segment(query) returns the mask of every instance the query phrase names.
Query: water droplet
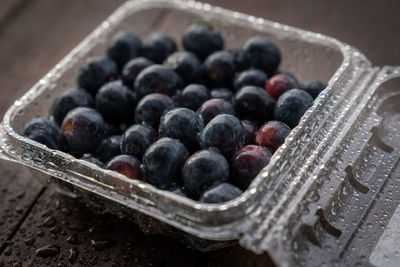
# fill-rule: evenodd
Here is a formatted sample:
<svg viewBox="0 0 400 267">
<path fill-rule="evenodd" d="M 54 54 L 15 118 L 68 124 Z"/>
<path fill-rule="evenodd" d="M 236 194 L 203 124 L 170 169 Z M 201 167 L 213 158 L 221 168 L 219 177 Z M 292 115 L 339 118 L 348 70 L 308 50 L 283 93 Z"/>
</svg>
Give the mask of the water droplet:
<svg viewBox="0 0 400 267">
<path fill-rule="evenodd" d="M 57 255 L 60 251 L 60 247 L 56 245 L 48 245 L 43 247 L 42 247 L 38 249 L 35 251 L 35 255 L 41 257 L 52 257 Z"/>
<path fill-rule="evenodd" d="M 75 248 L 71 248 L 69 251 L 69 255 L 68 259 L 72 264 L 75 263 L 76 260 L 79 253 L 80 252 L 76 249 L 78 248 L 73 247 Z"/>
<path fill-rule="evenodd" d="M 101 251 L 102 250 L 107 249 L 113 246 L 116 243 L 112 240 L 91 240 L 91 244 L 97 251 Z"/>
<path fill-rule="evenodd" d="M 37 233 L 37 234 L 39 237 L 43 237 L 44 236 L 44 232 L 41 230 L 40 229 Z"/>
<path fill-rule="evenodd" d="M 59 226 L 55 226 L 53 227 L 49 230 L 50 232 L 55 234 L 61 232 L 61 227 Z"/>
<path fill-rule="evenodd" d="M 44 222 L 42 226 L 49 227 L 51 227 L 55 225 L 56 221 L 56 219 L 54 217 L 51 216 L 47 217 L 44 221 Z"/>
<path fill-rule="evenodd" d="M 67 237 L 66 241 L 71 244 L 77 245 L 81 244 L 81 242 L 78 238 L 77 234 L 75 233 L 71 235 L 72 236 Z"/>
<path fill-rule="evenodd" d="M 35 240 L 34 238 L 29 238 L 25 240 L 24 239 L 24 243 L 29 246 L 34 244 Z"/>
<path fill-rule="evenodd" d="M 4 251 L 4 255 L 9 256 L 12 254 L 12 250 L 10 249 L 6 249 L 8 250 Z"/>
</svg>

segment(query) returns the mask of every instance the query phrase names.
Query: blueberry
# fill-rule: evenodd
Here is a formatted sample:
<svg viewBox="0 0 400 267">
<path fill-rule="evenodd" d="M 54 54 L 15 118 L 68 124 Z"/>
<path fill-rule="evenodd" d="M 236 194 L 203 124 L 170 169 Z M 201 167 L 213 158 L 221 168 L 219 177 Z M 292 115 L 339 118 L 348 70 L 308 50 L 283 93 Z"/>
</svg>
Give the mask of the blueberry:
<svg viewBox="0 0 400 267">
<path fill-rule="evenodd" d="M 313 99 L 311 95 L 305 91 L 300 89 L 292 89 L 287 91 L 279 97 L 275 106 L 274 113 L 275 119 L 285 123 L 290 127 L 293 128 L 298 124 L 301 118 L 308 108 L 310 108 L 313 104 Z"/>
<path fill-rule="evenodd" d="M 104 139 L 103 140 L 95 151 L 94 153 L 97 158 L 104 162 L 108 161 L 112 158 L 120 154 L 122 154 L 121 151 L 120 147 L 121 137 L 120 135 L 115 135 Z"/>
<path fill-rule="evenodd" d="M 243 191 L 229 183 L 223 183 L 216 185 L 212 186 L 202 193 L 199 200 L 200 202 L 211 203 L 216 203 L 225 202 L 233 199 L 240 195 Z"/>
<path fill-rule="evenodd" d="M 145 180 L 150 183 L 162 189 L 170 188 L 176 184 L 181 183 L 181 176 L 180 172 L 188 156 L 189 156 L 187 151 L 183 144 L 177 140 L 165 137 L 152 144 L 145 152 L 143 158 L 143 168 Z"/>
<path fill-rule="evenodd" d="M 233 184 L 244 190 L 246 189 L 254 178 L 260 171 L 263 167 L 267 165 L 270 160 L 271 156 L 271 152 L 266 148 L 254 145 L 247 145 L 236 152 L 232 160 L 232 167 L 231 180 Z"/>
<path fill-rule="evenodd" d="M 306 80 L 301 82 L 299 86 L 300 89 L 302 89 L 307 92 L 315 99 L 320 93 L 320 92 L 326 88 L 326 85 L 323 83 L 317 80 L 315 80 L 309 79 L 311 80 Z"/>
<path fill-rule="evenodd" d="M 183 88 L 183 83 L 181 77 L 177 73 L 170 69 L 164 66 L 160 65 L 153 65 L 146 68 L 139 73 L 135 81 L 134 85 L 136 94 L 139 99 L 149 94 L 154 93 L 160 93 L 165 94 L 170 96 L 174 95 L 177 90 Z"/>
<path fill-rule="evenodd" d="M 244 144 L 245 131 L 243 126 L 239 120 L 235 116 L 227 114 L 221 114 L 212 119 L 204 128 L 200 135 L 200 146 L 203 148 L 215 147 L 223 154 L 227 156 L 231 155 L 239 148 Z"/>
<path fill-rule="evenodd" d="M 262 71 L 257 69 L 252 69 L 240 73 L 235 79 L 234 82 L 234 87 L 236 91 L 238 91 L 245 86 L 251 85 L 253 86 L 264 87 L 268 78 L 266 74 Z"/>
<path fill-rule="evenodd" d="M 110 137 L 116 135 L 120 135 L 124 132 L 123 131 L 120 127 L 124 125 L 118 125 L 111 124 L 106 122 L 105 125 L 105 137 Z"/>
<path fill-rule="evenodd" d="M 169 36 L 163 33 L 157 33 L 152 34 L 144 40 L 142 50 L 142 55 L 148 58 L 156 63 L 161 63 L 171 54 L 176 51 L 177 47 L 175 41 Z"/>
<path fill-rule="evenodd" d="M 166 95 L 157 93 L 155 94 L 151 94 L 144 97 L 138 104 L 135 111 L 135 119 L 137 123 L 143 123 L 151 126 L 155 129 L 158 129 L 159 122 L 161 117 L 165 112 L 174 108 L 174 104 L 172 99 Z"/>
<path fill-rule="evenodd" d="M 285 74 L 274 74 L 268 81 L 265 85 L 266 90 L 274 99 L 278 99 L 280 95 L 281 95 L 285 92 L 296 87 L 296 82 L 289 76 Z"/>
<path fill-rule="evenodd" d="M 248 61 L 251 66 L 262 70 L 268 74 L 272 74 L 277 70 L 281 60 L 281 53 L 278 47 L 273 42 L 266 38 L 259 36 L 250 38 L 243 46 L 244 51 L 244 55 Z"/>
<path fill-rule="evenodd" d="M 278 147 L 282 145 L 285 139 L 289 134 L 291 130 L 285 123 L 278 121 L 270 121 L 266 123 L 259 129 L 259 130 L 256 137 L 256 141 L 257 145 L 270 149 L 270 151 L 274 152 L 276 151 Z"/>
<path fill-rule="evenodd" d="M 179 95 L 178 93 L 177 100 L 178 106 L 188 108 L 195 111 L 206 101 L 210 98 L 210 94 L 208 90 L 205 86 L 198 84 L 189 84 Z"/>
<path fill-rule="evenodd" d="M 98 92 L 95 100 L 97 109 L 107 121 L 111 122 L 114 124 L 130 124 L 133 122 L 135 109 L 135 97 L 133 93 L 127 87 L 123 85 L 121 81 L 114 81 L 105 84 Z"/>
<path fill-rule="evenodd" d="M 57 124 L 60 125 L 66 114 L 71 110 L 77 107 L 93 107 L 93 99 L 91 95 L 84 90 L 81 89 L 69 88 L 56 97 L 53 102 L 50 112 L 54 119 Z"/>
<path fill-rule="evenodd" d="M 83 66 L 79 70 L 77 80 L 79 87 L 87 90 L 90 94 L 95 95 L 100 87 L 104 84 L 116 78 L 118 74 L 117 66 L 115 62 L 109 59 L 103 57 L 99 57 L 95 56 L 96 57 L 91 57 L 87 59 Z"/>
<path fill-rule="evenodd" d="M 102 168 L 104 167 L 104 163 L 95 157 L 91 154 L 89 153 L 84 154 L 81 158 L 81 159 L 94 164 Z"/>
<path fill-rule="evenodd" d="M 232 102 L 233 95 L 232 91 L 226 88 L 216 88 L 212 89 L 210 93 L 211 93 L 211 98 L 216 99 L 222 99 L 230 103 Z"/>
<path fill-rule="evenodd" d="M 248 119 L 256 122 L 260 124 L 273 118 L 274 107 L 275 103 L 274 99 L 262 88 L 254 86 L 246 86 L 239 90 L 236 94 L 234 98 L 233 105 L 235 112 L 240 118 L 244 119 Z"/>
<path fill-rule="evenodd" d="M 123 68 L 122 73 L 122 78 L 124 85 L 132 89 L 133 89 L 135 80 L 138 74 L 144 69 L 154 64 L 152 61 L 144 57 L 140 57 L 132 59 L 131 60 L 127 62 Z"/>
<path fill-rule="evenodd" d="M 196 55 L 190 52 L 184 51 L 179 51 L 172 54 L 164 61 L 164 65 L 173 70 L 180 75 L 185 84 L 188 84 L 195 81 L 199 78 L 201 67 L 200 63 Z"/>
<path fill-rule="evenodd" d="M 150 126 L 143 124 L 136 124 L 129 127 L 125 132 L 122 137 L 120 145 L 122 153 L 132 155 L 138 158 L 142 158 L 143 155 L 147 148 L 154 142 L 157 137 L 156 131 Z"/>
<path fill-rule="evenodd" d="M 229 177 L 229 165 L 225 157 L 218 153 L 214 151 L 210 150 L 202 150 L 197 152 L 188 158 L 185 163 L 182 170 L 182 177 L 184 185 L 190 196 L 197 199 L 204 190 L 214 184 L 227 181 Z"/>
<path fill-rule="evenodd" d="M 33 119 L 24 125 L 23 136 L 47 146 L 48 148 L 53 149 L 60 149 L 60 145 L 61 137 L 60 129 L 52 121 L 47 118 L 43 117 L 38 117 Z"/>
<path fill-rule="evenodd" d="M 104 121 L 102 117 L 98 112 L 93 109 L 85 107 L 79 107 L 72 110 L 68 113 L 64 119 L 61 127 L 63 140 L 65 141 L 67 151 L 74 156 L 79 157 L 85 153 L 89 153 L 95 150 L 104 138 L 105 125 Z"/>
<path fill-rule="evenodd" d="M 142 180 L 142 178 L 140 166 L 140 162 L 136 157 L 129 155 L 118 155 L 110 160 L 106 165 L 104 168 L 106 169 L 115 171 L 126 176 L 131 179 L 135 179 Z"/>
<path fill-rule="evenodd" d="M 141 49 L 142 43 L 139 37 L 132 33 L 124 31 L 118 31 L 113 37 L 107 48 L 107 56 L 115 62 L 116 62 L 118 69 L 121 70 L 125 64 L 127 62 L 131 59 L 136 57 Z"/>
<path fill-rule="evenodd" d="M 231 104 L 228 102 L 222 99 L 212 99 L 203 103 L 197 111 L 200 117 L 203 121 L 204 125 L 207 125 L 209 121 L 213 119 L 216 116 L 220 114 L 229 114 L 234 115 L 234 110 Z"/>
<path fill-rule="evenodd" d="M 159 133 L 161 136 L 165 136 L 176 139 L 180 141 L 184 144 L 187 149 L 192 150 L 198 148 L 198 135 L 202 130 L 204 126 L 202 121 L 198 114 L 190 109 L 184 108 L 176 108 L 169 111 L 161 117 L 159 128 Z"/>
<path fill-rule="evenodd" d="M 232 87 L 232 81 L 234 77 L 235 69 L 234 60 L 233 56 L 229 53 L 225 51 L 217 51 L 207 57 L 202 66 L 202 74 L 205 81 L 208 86 L 213 87 Z"/>
<path fill-rule="evenodd" d="M 248 59 L 246 58 L 244 49 L 241 47 L 237 48 L 232 48 L 227 51 L 234 57 L 235 69 L 238 72 L 243 71 L 250 68 L 250 63 Z"/>
<path fill-rule="evenodd" d="M 251 121 L 247 120 L 241 120 L 242 124 L 245 130 L 245 144 L 247 145 L 251 144 L 255 144 L 256 140 L 256 136 L 258 131 L 258 127 L 257 124 Z"/>
<path fill-rule="evenodd" d="M 182 39 L 182 44 L 185 50 L 192 52 L 198 56 L 202 60 L 215 51 L 222 50 L 224 46 L 224 42 L 222 37 L 220 33 L 214 29 L 210 23 L 206 22 L 191 25 L 184 33 Z"/>
</svg>

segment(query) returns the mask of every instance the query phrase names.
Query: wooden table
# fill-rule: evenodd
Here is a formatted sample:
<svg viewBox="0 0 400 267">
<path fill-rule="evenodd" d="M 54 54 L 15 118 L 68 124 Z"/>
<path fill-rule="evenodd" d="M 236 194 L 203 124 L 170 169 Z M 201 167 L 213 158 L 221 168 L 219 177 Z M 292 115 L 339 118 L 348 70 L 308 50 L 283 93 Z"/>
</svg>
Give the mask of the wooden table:
<svg viewBox="0 0 400 267">
<path fill-rule="evenodd" d="M 83 205 L 73 200 L 55 194 L 36 181 L 28 170 L 10 162 L 0 161 L 0 266 L 118 266 L 267 266 L 272 264 L 267 254 L 257 256 L 237 246 L 219 251 L 207 253 L 196 252 L 186 248 L 177 241 L 160 235 L 147 236 L 140 232 L 136 225 L 109 215 L 96 215 Z M 1 0 L 0 5 L 0 83 L 1 87 L 0 114 L 4 113 L 14 100 L 19 97 L 123 1 L 93 0 L 78 1 L 58 0 Z M 400 38 L 398 34 L 400 23 L 400 2 L 395 0 L 391 1 L 356 1 L 290 1 L 252 0 L 244 1 L 215 0 L 208 2 L 247 13 L 333 36 L 358 48 L 376 65 L 400 65 Z M 36 249 L 50 246 L 40 252 Z"/>
</svg>

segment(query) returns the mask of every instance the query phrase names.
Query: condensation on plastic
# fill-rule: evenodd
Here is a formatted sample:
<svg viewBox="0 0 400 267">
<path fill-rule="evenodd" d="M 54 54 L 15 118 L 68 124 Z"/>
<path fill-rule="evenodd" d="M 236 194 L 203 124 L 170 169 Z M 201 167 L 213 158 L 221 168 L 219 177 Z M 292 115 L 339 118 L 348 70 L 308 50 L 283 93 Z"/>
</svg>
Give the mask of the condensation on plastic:
<svg viewBox="0 0 400 267">
<path fill-rule="evenodd" d="M 332 38 L 255 17 L 192 1 L 175 1 L 152 0 L 148 1 L 130 1 L 124 4 L 105 21 L 23 96 L 14 103 L 7 112 L 0 127 L 1 158 L 16 161 L 31 168 L 35 176 L 65 194 L 83 199 L 100 211 L 130 217 L 146 232 L 162 232 L 178 237 L 191 246 L 201 250 L 216 249 L 239 241 L 241 245 L 257 253 L 267 251 L 278 265 L 365 265 L 396 208 L 399 201 L 400 170 L 398 165 L 400 149 L 400 102 L 400 68 L 386 67 L 376 68 L 357 50 Z M 53 98 L 66 88 L 74 86 L 77 70 L 84 60 L 91 55 L 102 55 L 109 36 L 121 29 L 129 30 L 143 37 L 155 31 L 166 32 L 178 40 L 185 29 L 198 19 L 209 19 L 223 35 L 228 48 L 240 45 L 251 36 L 263 35 L 277 43 L 284 56 L 281 69 L 292 72 L 300 79 L 314 78 L 326 81 L 328 85 L 272 158 L 270 163 L 263 169 L 244 193 L 235 199 L 221 204 L 204 204 L 156 188 L 144 182 L 129 179 L 112 171 L 108 171 L 59 151 L 53 150 L 19 135 L 23 125 L 34 116 L 46 116 Z"/>
</svg>

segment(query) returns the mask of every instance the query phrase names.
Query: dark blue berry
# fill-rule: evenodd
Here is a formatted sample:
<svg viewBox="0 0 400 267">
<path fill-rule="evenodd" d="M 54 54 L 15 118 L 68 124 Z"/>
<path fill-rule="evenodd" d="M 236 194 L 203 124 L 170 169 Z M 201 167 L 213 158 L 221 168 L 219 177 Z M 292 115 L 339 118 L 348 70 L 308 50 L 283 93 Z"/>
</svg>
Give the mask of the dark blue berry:
<svg viewBox="0 0 400 267">
<path fill-rule="evenodd" d="M 105 126 L 104 121 L 102 117 L 98 112 L 93 109 L 85 107 L 79 107 L 72 110 L 68 113 L 64 119 L 61 127 L 63 140 L 65 141 L 67 151 L 74 156 L 79 157 L 85 153 L 89 153 L 95 150 L 104 138 Z"/>
<path fill-rule="evenodd" d="M 133 93 L 127 87 L 123 85 L 121 81 L 114 81 L 106 84 L 99 90 L 96 96 L 96 108 L 108 122 L 115 124 L 130 124 L 134 121 L 135 103 L 135 97 Z"/>
<path fill-rule="evenodd" d="M 129 155 L 119 155 L 109 160 L 111 161 L 107 162 L 104 168 L 106 169 L 115 171 L 126 176 L 131 179 L 135 179 L 142 180 L 141 168 L 140 167 L 140 162 L 136 157 Z"/>
<path fill-rule="evenodd" d="M 238 91 L 245 86 L 250 86 L 248 85 L 257 86 L 263 88 L 268 78 L 266 74 L 262 71 L 257 69 L 252 69 L 240 73 L 235 79 L 234 82 L 234 87 L 236 91 Z"/>
<path fill-rule="evenodd" d="M 81 158 L 81 159 L 94 164 L 102 168 L 104 167 L 104 163 L 95 157 L 91 154 L 89 153 L 84 154 Z"/>
<path fill-rule="evenodd" d="M 207 125 L 209 121 L 210 121 L 216 116 L 220 114 L 229 114 L 234 115 L 234 110 L 231 104 L 228 102 L 222 99 L 212 99 L 203 103 L 197 111 L 200 117 L 203 121 L 204 125 Z"/>
<path fill-rule="evenodd" d="M 161 136 L 165 136 L 176 139 L 180 141 L 184 144 L 187 149 L 192 150 L 198 148 L 198 135 L 202 130 L 204 126 L 202 121 L 198 114 L 190 109 L 184 108 L 176 108 L 169 111 L 161 117 L 159 128 L 159 133 Z"/>
<path fill-rule="evenodd" d="M 258 128 L 257 124 L 251 121 L 247 120 L 241 120 L 242 124 L 245 130 L 245 143 L 246 145 L 255 144 L 256 140 L 256 136 L 259 128 Z"/>
<path fill-rule="evenodd" d="M 313 99 L 311 95 L 305 91 L 300 89 L 292 89 L 287 91 L 279 97 L 275 106 L 274 113 L 275 119 L 285 123 L 290 127 L 293 128 L 298 124 L 301 118 L 308 108 L 310 108 L 313 104 Z"/>
<path fill-rule="evenodd" d="M 107 56 L 111 59 L 116 63 L 119 70 L 121 70 L 125 64 L 131 59 L 136 57 L 141 49 L 142 43 L 139 37 L 132 33 L 124 31 L 118 31 L 113 37 L 107 48 Z"/>
<path fill-rule="evenodd" d="M 232 81 L 234 77 L 235 69 L 234 60 L 233 56 L 229 53 L 225 51 L 217 51 L 207 57 L 203 64 L 202 69 L 202 75 L 206 84 L 210 87 L 226 87 L 230 88 L 232 85 Z"/>
<path fill-rule="evenodd" d="M 302 89 L 307 92 L 315 99 L 320 93 L 320 92 L 326 88 L 326 85 L 320 81 L 309 79 L 311 80 L 306 80 L 301 82 L 299 86 L 300 89 Z"/>
<path fill-rule="evenodd" d="M 122 153 L 132 155 L 140 159 L 141 159 L 144 153 L 149 146 L 154 142 L 157 137 L 157 133 L 151 126 L 143 124 L 135 124 L 128 128 L 123 135 L 120 144 Z"/>
<path fill-rule="evenodd" d="M 238 47 L 240 48 L 232 48 L 227 51 L 234 57 L 235 69 L 238 72 L 243 71 L 250 68 L 251 65 L 250 64 L 249 60 L 246 58 L 244 50 L 242 47 Z"/>
<path fill-rule="evenodd" d="M 123 133 L 123 129 L 120 127 L 125 125 L 117 125 L 111 124 L 106 122 L 105 125 L 105 137 L 110 137 L 116 135 L 121 135 Z"/>
<path fill-rule="evenodd" d="M 138 58 L 131 59 L 131 60 L 127 62 L 123 68 L 122 73 L 122 78 L 124 85 L 132 89 L 134 88 L 134 83 L 137 76 L 142 70 L 154 64 L 152 61 L 146 58 L 142 57 L 138 57 Z"/>
<path fill-rule="evenodd" d="M 100 87 L 104 84 L 116 78 L 118 74 L 117 66 L 115 62 L 107 58 L 94 56 L 87 59 L 83 66 L 79 70 L 77 80 L 79 87 L 84 89 L 90 93 L 90 94 L 95 95 Z"/>
<path fill-rule="evenodd" d="M 173 70 L 181 77 L 185 84 L 188 84 L 197 80 L 199 77 L 201 69 L 201 65 L 197 57 L 193 53 L 185 51 L 179 51 L 172 54 L 164 61 L 164 65 Z"/>
<path fill-rule="evenodd" d="M 200 146 L 203 148 L 215 147 L 223 154 L 227 156 L 231 155 L 244 144 L 245 132 L 243 125 L 241 123 L 235 116 L 227 114 L 221 114 L 212 119 L 204 128 L 200 135 Z"/>
<path fill-rule="evenodd" d="M 54 99 L 51 109 L 50 113 L 53 117 L 55 122 L 59 125 L 61 124 L 66 114 L 71 110 L 77 107 L 93 107 L 93 98 L 89 93 L 84 90 L 80 89 L 71 88 L 64 91 Z"/>
<path fill-rule="evenodd" d="M 183 35 L 182 40 L 182 44 L 185 50 L 192 52 L 198 56 L 202 60 L 204 59 L 212 53 L 219 50 L 222 50 L 224 46 L 224 42 L 222 37 L 220 33 L 214 29 L 210 23 L 205 22 L 203 23 L 193 24 L 187 29 Z"/>
<path fill-rule="evenodd" d="M 60 129 L 52 121 L 47 118 L 43 117 L 37 117 L 25 124 L 23 131 L 23 135 L 28 138 L 35 141 L 47 146 L 48 148 L 53 149 L 60 149 L 60 145 L 61 137 Z"/>
<path fill-rule="evenodd" d="M 145 180 L 150 183 L 162 189 L 170 188 L 175 185 L 181 183 L 181 170 L 189 154 L 183 144 L 177 140 L 165 137 L 152 144 L 145 152 L 143 158 L 143 169 Z"/>
<path fill-rule="evenodd" d="M 199 200 L 200 202 L 211 203 L 216 203 L 225 202 L 233 199 L 240 195 L 243 191 L 229 183 L 222 183 L 212 186 L 202 193 Z"/>
<path fill-rule="evenodd" d="M 156 93 L 160 93 L 168 95 L 173 96 L 177 90 L 183 88 L 183 83 L 181 77 L 177 73 L 170 69 L 164 66 L 160 65 L 153 65 L 146 68 L 139 73 L 135 81 L 134 85 L 136 94 L 139 99 L 149 94 Z"/>
<path fill-rule="evenodd" d="M 244 190 L 248 187 L 251 182 L 260 171 L 264 167 L 269 163 L 271 156 L 271 152 L 266 148 L 260 146 L 252 145 L 247 145 L 236 152 L 232 160 L 232 167 L 231 180 L 233 184 Z"/>
<path fill-rule="evenodd" d="M 169 36 L 163 33 L 154 33 L 144 40 L 142 50 L 142 55 L 148 58 L 156 63 L 161 63 L 171 54 L 176 51 L 177 47 L 175 41 Z"/>
<path fill-rule="evenodd" d="M 176 100 L 177 104 L 181 107 L 185 107 L 195 111 L 206 101 L 210 98 L 210 94 L 208 90 L 205 86 L 198 84 L 188 84 L 190 85 L 186 86 L 184 90 L 178 94 L 177 93 Z"/>
<path fill-rule="evenodd" d="M 246 86 L 239 90 L 236 94 L 234 98 L 233 105 L 236 115 L 243 119 L 248 119 L 256 122 L 261 124 L 273 118 L 273 114 L 274 110 L 275 100 L 262 88 L 254 86 Z"/>
<path fill-rule="evenodd" d="M 144 97 L 138 104 L 135 111 L 135 119 L 137 123 L 143 123 L 151 126 L 155 129 L 158 129 L 159 122 L 162 115 L 169 110 L 174 109 L 174 104 L 172 99 L 166 95 L 157 93 L 155 94 L 151 94 Z"/>
<path fill-rule="evenodd" d="M 222 99 L 230 103 L 232 102 L 233 95 L 232 91 L 226 88 L 216 88 L 212 89 L 210 93 L 211 93 L 211 98 L 214 99 Z"/>
<path fill-rule="evenodd" d="M 118 155 L 122 154 L 121 151 L 120 147 L 121 137 L 120 135 L 115 135 L 104 139 L 103 140 L 95 151 L 94 154 L 97 158 L 104 162 L 108 161 L 112 158 Z"/>
<path fill-rule="evenodd" d="M 196 199 L 200 196 L 201 192 L 202 192 L 213 184 L 227 181 L 229 177 L 229 165 L 225 157 L 218 153 L 214 151 L 210 150 L 202 150 L 197 152 L 188 158 L 185 163 L 182 170 L 182 177 L 185 188 L 188 192 L 190 196 Z"/>
<path fill-rule="evenodd" d="M 248 61 L 251 66 L 262 70 L 268 74 L 273 74 L 278 68 L 281 61 L 281 53 L 279 49 L 275 43 L 264 37 L 258 36 L 250 38 L 243 46 L 244 51 L 244 55 Z"/>
</svg>

